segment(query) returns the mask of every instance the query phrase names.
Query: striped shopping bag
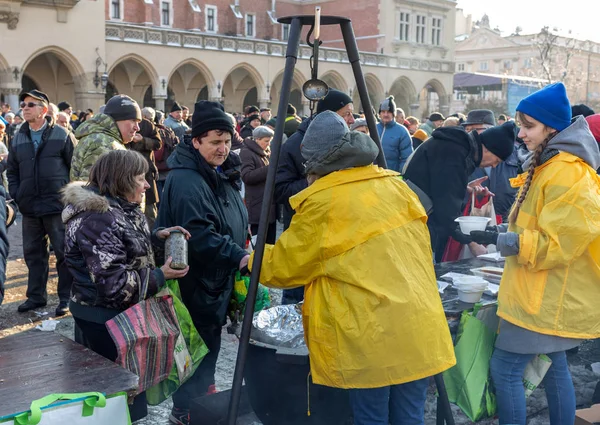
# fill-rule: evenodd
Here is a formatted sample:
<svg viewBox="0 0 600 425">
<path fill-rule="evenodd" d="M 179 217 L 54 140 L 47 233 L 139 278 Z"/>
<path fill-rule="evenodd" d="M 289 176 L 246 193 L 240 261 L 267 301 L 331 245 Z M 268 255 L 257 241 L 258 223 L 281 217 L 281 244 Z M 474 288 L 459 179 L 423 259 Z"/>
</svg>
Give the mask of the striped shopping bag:
<svg viewBox="0 0 600 425">
<path fill-rule="evenodd" d="M 150 297 L 138 303 L 113 318 L 106 323 L 107 328 L 117 348 L 118 356 L 115 362 L 139 377 L 138 394 L 168 378 L 173 366 L 175 346 L 180 332 L 171 295 Z"/>
</svg>

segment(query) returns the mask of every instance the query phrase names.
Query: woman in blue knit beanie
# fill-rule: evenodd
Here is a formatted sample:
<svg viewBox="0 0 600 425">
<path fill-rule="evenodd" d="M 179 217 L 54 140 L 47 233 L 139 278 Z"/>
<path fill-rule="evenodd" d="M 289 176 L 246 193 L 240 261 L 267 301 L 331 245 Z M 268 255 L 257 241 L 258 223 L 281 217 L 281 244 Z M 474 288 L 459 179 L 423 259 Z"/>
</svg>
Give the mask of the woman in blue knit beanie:
<svg viewBox="0 0 600 425">
<path fill-rule="evenodd" d="M 572 424 L 575 418 L 575 392 L 567 364 L 566 351 L 578 346 L 582 340 L 600 338 L 600 310 L 596 307 L 600 295 L 600 181 L 595 171 L 600 165 L 600 151 L 584 117 L 580 116 L 571 119 L 571 107 L 563 84 L 556 82 L 526 97 L 518 104 L 516 117 L 521 127 L 519 134 L 531 154 L 523 165 L 524 173 L 510 182 L 521 190 L 510 214 L 508 232 L 474 232 L 473 241 L 490 243 L 494 242 L 507 259 L 499 292 L 500 329 L 491 361 L 491 373 L 496 389 L 500 424 L 526 424 L 526 408 L 523 377 L 526 366 L 541 353 L 552 362 L 544 378 L 551 425 Z"/>
</svg>

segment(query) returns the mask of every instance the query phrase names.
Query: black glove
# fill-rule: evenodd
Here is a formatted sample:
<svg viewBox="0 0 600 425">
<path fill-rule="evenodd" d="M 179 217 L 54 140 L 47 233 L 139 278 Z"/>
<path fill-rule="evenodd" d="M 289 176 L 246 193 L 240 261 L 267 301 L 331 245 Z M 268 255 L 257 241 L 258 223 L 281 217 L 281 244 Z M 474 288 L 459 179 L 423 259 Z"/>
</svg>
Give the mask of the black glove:
<svg viewBox="0 0 600 425">
<path fill-rule="evenodd" d="M 489 231 L 472 231 L 470 234 L 472 238 L 473 242 L 475 242 L 482 245 L 497 244 L 498 236 L 498 231 Z"/>
<path fill-rule="evenodd" d="M 454 231 L 452 235 L 453 239 L 462 244 L 468 244 L 472 242 L 472 239 L 470 235 L 465 234 L 461 231 L 459 226 L 457 226 Z"/>
<path fill-rule="evenodd" d="M 250 272 L 248 266 L 246 265 L 240 269 L 240 275 L 243 276 L 249 276 L 250 274 Z"/>
</svg>

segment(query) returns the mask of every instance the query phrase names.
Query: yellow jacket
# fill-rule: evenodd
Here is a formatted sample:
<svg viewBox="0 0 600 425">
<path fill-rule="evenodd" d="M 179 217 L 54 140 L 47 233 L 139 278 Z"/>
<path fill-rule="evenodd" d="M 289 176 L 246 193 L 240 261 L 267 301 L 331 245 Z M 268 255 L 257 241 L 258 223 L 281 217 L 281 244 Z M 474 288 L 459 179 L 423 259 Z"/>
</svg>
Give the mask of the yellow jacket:
<svg viewBox="0 0 600 425">
<path fill-rule="evenodd" d="M 498 315 L 507 321 L 521 327 L 544 334 L 573 338 L 591 339 L 600 337 L 600 310 L 597 305 L 600 298 L 600 178 L 592 168 L 579 158 L 569 153 L 562 152 L 536 169 L 530 189 L 515 223 L 508 230 L 519 234 L 520 251 L 517 256 L 508 257 L 500 287 Z M 523 186 L 526 174 L 512 180 L 513 187 Z"/>
<path fill-rule="evenodd" d="M 335 172 L 323 177 L 289 200 L 296 212 L 290 227 L 275 244 L 266 246 L 260 281 L 267 286 L 290 288 L 306 285 L 303 312 L 305 335 L 310 354 L 311 372 L 315 383 L 338 388 L 374 388 L 413 381 L 442 372 L 455 364 L 453 346 L 437 288 L 425 212 L 416 196 L 399 177 L 398 173 L 371 165 Z"/>
</svg>

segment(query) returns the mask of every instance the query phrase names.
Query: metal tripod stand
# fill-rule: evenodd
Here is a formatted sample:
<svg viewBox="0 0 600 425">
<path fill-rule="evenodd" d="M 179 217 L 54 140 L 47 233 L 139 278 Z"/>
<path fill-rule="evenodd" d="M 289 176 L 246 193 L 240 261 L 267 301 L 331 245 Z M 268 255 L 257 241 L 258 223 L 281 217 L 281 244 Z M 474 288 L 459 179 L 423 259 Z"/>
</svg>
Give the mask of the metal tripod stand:
<svg viewBox="0 0 600 425">
<path fill-rule="evenodd" d="M 284 119 L 277 119 L 274 138 L 271 144 L 271 161 L 268 171 L 262 205 L 252 271 L 247 295 L 246 306 L 242 327 L 228 413 L 227 425 L 236 425 L 243 380 L 244 370 L 247 355 L 259 279 L 264 252 L 269 216 L 269 209 L 273 199 L 276 170 L 278 166 L 284 125 Z M 359 53 L 352 25 L 349 18 L 330 16 L 322 16 L 320 20 L 320 25 L 339 25 L 341 30 L 349 61 L 353 71 L 360 98 L 365 114 L 371 138 L 375 141 L 379 149 L 379 154 L 375 162 L 381 167 L 386 168 L 386 163 L 377 130 L 376 123 L 361 66 Z M 290 28 L 283 79 L 277 114 L 278 117 L 285 117 L 288 104 L 301 34 L 302 26 L 315 26 L 315 16 L 305 15 L 281 18 L 277 21 L 283 24 L 289 24 Z M 442 376 L 439 374 L 434 377 L 439 392 L 437 413 L 438 417 L 437 424 L 455 425 Z"/>
</svg>

